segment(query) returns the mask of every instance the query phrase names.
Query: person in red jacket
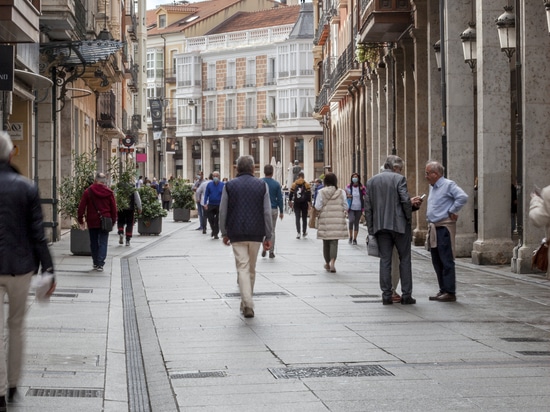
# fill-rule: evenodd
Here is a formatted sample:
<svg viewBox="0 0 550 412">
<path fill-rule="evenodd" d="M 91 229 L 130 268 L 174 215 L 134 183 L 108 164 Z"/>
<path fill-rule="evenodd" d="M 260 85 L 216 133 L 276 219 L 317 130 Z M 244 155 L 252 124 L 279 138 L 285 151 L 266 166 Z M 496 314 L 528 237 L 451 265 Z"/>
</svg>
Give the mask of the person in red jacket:
<svg viewBox="0 0 550 412">
<path fill-rule="evenodd" d="M 83 193 L 78 209 L 78 221 L 81 229 L 83 230 L 87 227 L 89 231 L 90 240 L 93 263 L 93 270 L 102 271 L 107 254 L 108 238 L 109 232 L 102 230 L 101 225 L 100 215 L 111 218 L 114 226 L 117 218 L 117 208 L 113 191 L 106 185 L 107 179 L 104 173 L 97 173 L 94 183 L 87 189 Z"/>
</svg>

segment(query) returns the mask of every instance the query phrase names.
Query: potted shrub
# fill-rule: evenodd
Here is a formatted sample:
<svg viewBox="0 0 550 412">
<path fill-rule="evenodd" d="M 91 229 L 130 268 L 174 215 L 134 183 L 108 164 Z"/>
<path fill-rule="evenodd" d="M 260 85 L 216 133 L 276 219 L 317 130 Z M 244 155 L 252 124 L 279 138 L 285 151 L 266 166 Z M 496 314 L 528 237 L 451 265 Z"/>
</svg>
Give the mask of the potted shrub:
<svg viewBox="0 0 550 412">
<path fill-rule="evenodd" d="M 163 209 L 158 198 L 158 194 L 156 190 L 149 186 L 145 186 L 138 189 L 140 195 L 142 206 L 142 213 L 138 217 L 138 233 L 142 235 L 157 235 L 161 233 L 162 229 L 162 217 L 167 216 L 167 211 Z"/>
<path fill-rule="evenodd" d="M 71 220 L 70 247 L 71 253 L 78 255 L 90 256 L 91 254 L 88 230 L 80 230 L 77 220 L 78 208 L 82 195 L 87 188 L 93 183 L 97 165 L 92 153 L 77 154 L 73 152 L 73 157 L 74 167 L 73 174 L 64 178 L 58 188 L 58 200 L 60 215 Z"/>
<path fill-rule="evenodd" d="M 195 209 L 195 203 L 194 193 L 192 190 L 192 185 L 186 180 L 179 178 L 172 181 L 171 186 L 171 190 L 173 210 L 173 217 L 174 221 L 182 221 L 186 222 L 190 221 L 190 211 Z"/>
</svg>

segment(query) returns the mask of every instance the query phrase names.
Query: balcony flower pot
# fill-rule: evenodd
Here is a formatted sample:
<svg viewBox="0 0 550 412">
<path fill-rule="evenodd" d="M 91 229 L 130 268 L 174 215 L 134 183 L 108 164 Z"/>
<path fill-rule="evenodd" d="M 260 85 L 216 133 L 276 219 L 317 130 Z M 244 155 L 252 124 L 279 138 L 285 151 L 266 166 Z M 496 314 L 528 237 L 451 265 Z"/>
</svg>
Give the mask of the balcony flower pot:
<svg viewBox="0 0 550 412">
<path fill-rule="evenodd" d="M 149 185 L 138 189 L 142 205 L 142 213 L 138 215 L 138 233 L 142 235 L 159 235 L 162 230 L 162 218 L 167 216 L 167 211 L 162 208 L 159 200 L 157 191 Z"/>
<path fill-rule="evenodd" d="M 195 204 L 194 193 L 191 185 L 187 180 L 181 179 L 175 179 L 171 184 L 171 190 L 173 205 L 173 217 L 174 221 L 181 221 L 186 222 L 190 221 L 191 210 L 195 210 Z"/>
<path fill-rule="evenodd" d="M 138 233 L 141 235 L 159 235 L 162 231 L 162 217 L 157 217 L 150 219 L 146 219 L 138 218 Z"/>
<path fill-rule="evenodd" d="M 174 208 L 173 211 L 173 220 L 177 222 L 190 222 L 191 210 L 186 208 Z"/>
</svg>

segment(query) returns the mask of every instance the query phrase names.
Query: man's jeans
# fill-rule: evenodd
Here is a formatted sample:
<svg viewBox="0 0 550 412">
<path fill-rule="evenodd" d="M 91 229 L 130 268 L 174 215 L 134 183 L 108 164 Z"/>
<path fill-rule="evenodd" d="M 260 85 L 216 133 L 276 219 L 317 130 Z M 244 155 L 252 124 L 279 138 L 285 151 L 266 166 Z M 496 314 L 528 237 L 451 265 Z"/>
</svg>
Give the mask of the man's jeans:
<svg viewBox="0 0 550 412">
<path fill-rule="evenodd" d="M 91 252 L 93 261 L 93 265 L 103 267 L 105 263 L 107 252 L 108 239 L 109 233 L 102 230 L 98 228 L 93 228 L 89 230 Z"/>
<path fill-rule="evenodd" d="M 242 306 L 252 308 L 254 307 L 253 300 L 253 294 L 256 272 L 256 265 L 258 252 L 262 243 L 260 242 L 241 242 L 231 243 L 235 259 L 238 277 L 238 281 L 241 297 Z"/>
<path fill-rule="evenodd" d="M 277 221 L 279 214 L 279 213 L 278 209 L 273 209 L 271 210 L 272 216 L 272 231 L 271 244 L 271 248 L 268 250 L 273 253 L 274 253 L 275 249 L 275 230 Z"/>
<path fill-rule="evenodd" d="M 204 209 L 200 202 L 197 202 L 196 204 L 198 213 L 199 221 L 200 228 L 203 230 L 206 230 L 206 217 Z"/>
</svg>

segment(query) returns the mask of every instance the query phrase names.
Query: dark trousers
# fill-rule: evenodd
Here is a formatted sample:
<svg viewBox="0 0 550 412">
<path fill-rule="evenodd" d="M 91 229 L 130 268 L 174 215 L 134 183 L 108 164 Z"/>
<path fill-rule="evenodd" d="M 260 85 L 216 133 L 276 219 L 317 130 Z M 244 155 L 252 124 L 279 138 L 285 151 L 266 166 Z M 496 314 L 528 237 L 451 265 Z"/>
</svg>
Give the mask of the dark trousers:
<svg viewBox="0 0 550 412">
<path fill-rule="evenodd" d="M 391 300 L 392 296 L 392 284 L 391 280 L 392 260 L 392 256 L 394 245 L 397 250 L 399 257 L 399 268 L 402 294 L 403 298 L 411 297 L 412 291 L 412 277 L 411 254 L 411 226 L 407 225 L 406 233 L 402 234 L 393 231 L 383 230 L 376 233 L 376 237 L 378 242 L 380 255 L 379 274 L 380 287 L 382 291 L 382 296 L 384 300 Z"/>
<path fill-rule="evenodd" d="M 107 254 L 107 249 L 109 232 L 104 231 L 98 228 L 89 229 L 90 245 L 93 262 L 93 265 L 103 267 L 105 263 L 105 261 Z"/>
<path fill-rule="evenodd" d="M 134 220 L 134 210 L 124 210 L 118 211 L 117 220 L 118 235 L 125 234 L 127 240 L 132 239 Z M 126 230 L 124 231 L 125 226 Z"/>
<path fill-rule="evenodd" d="M 163 209 L 168 210 L 169 212 L 170 208 L 170 200 L 166 201 L 162 201 L 162 205 Z"/>
<path fill-rule="evenodd" d="M 210 205 L 209 203 L 207 213 L 208 221 L 212 230 L 212 234 L 213 236 L 217 236 L 219 232 L 219 205 Z"/>
<path fill-rule="evenodd" d="M 206 214 L 203 207 L 200 203 L 201 202 L 197 202 L 196 205 L 197 207 L 200 229 L 205 230 L 206 230 L 206 224 L 207 226 L 206 218 L 207 220 Z"/>
<path fill-rule="evenodd" d="M 447 227 L 437 227 L 437 248 L 431 248 L 431 253 L 432 263 L 436 273 L 440 291 L 442 293 L 456 294 L 456 279 L 455 264 L 451 244 L 451 237 Z"/>
<path fill-rule="evenodd" d="M 294 207 L 296 227 L 297 233 L 303 233 L 303 234 L 307 233 L 307 224 L 308 206 L 308 202 L 298 203 L 294 202 Z M 301 231 L 300 224 L 301 222 L 302 224 L 303 231 Z"/>
</svg>

